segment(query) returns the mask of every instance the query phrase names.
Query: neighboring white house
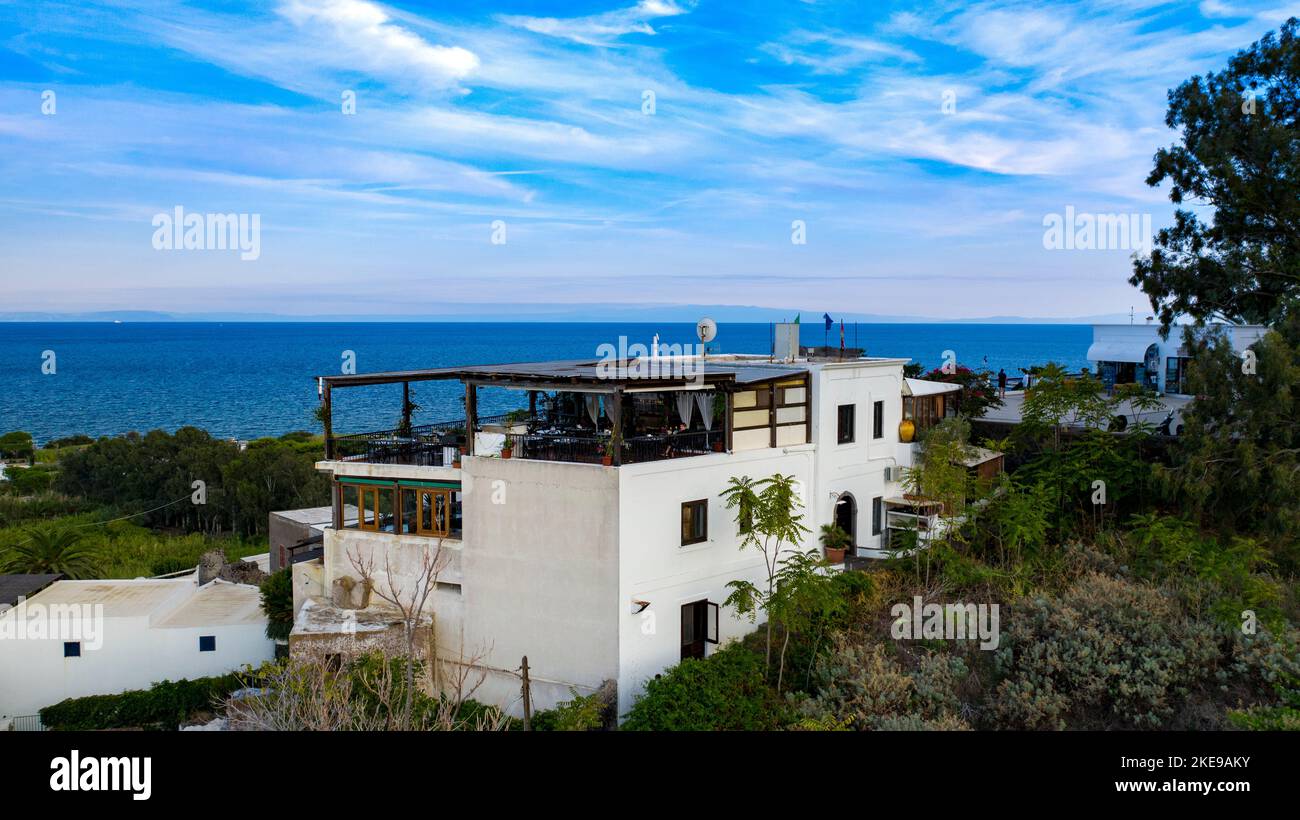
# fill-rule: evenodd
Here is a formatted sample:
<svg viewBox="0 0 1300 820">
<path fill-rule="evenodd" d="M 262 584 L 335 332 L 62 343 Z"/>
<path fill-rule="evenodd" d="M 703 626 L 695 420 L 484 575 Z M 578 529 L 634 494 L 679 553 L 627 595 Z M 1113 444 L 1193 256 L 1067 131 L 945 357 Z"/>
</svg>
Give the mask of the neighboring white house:
<svg viewBox="0 0 1300 820">
<path fill-rule="evenodd" d="M 265 636 L 267 620 L 261 609 L 259 587 L 214 580 L 199 587 L 194 575 L 174 579 L 94 580 L 60 580 L 0 613 L 0 727 L 6 726 L 10 718 L 37 714 L 40 709 L 68 698 L 146 688 L 157 681 L 187 679 L 225 674 L 248 664 L 256 665 L 273 657 L 275 644 Z"/>
<path fill-rule="evenodd" d="M 1183 342 L 1183 326 L 1171 327 L 1168 339 L 1161 339 L 1157 324 L 1128 325 L 1114 324 L 1093 325 L 1093 342 L 1087 353 L 1087 359 L 1094 363 L 1098 377 L 1108 389 L 1116 384 L 1143 384 L 1163 394 L 1184 395 L 1187 390 L 1186 380 L 1189 357 Z M 1239 354 L 1263 337 L 1268 328 L 1257 325 L 1211 324 L 1207 332 L 1227 334 L 1235 351 Z"/>
<path fill-rule="evenodd" d="M 720 498 L 731 477 L 793 475 L 799 483 L 809 535 L 801 549 L 816 549 L 819 526 L 837 522 L 853 535 L 857 557 L 882 557 L 889 513 L 912 510 L 898 482 L 916 447 L 899 437 L 904 415 L 920 430 L 955 412 L 950 386 L 910 380 L 905 401 L 903 359 L 798 360 L 784 363 L 757 356 L 656 359 L 651 376 L 638 371 L 645 358 L 625 362 L 627 372 L 612 375 L 591 361 L 543 362 L 320 378 L 326 411 L 327 458 L 316 466 L 332 476 L 336 525 L 325 531 L 321 558 L 294 563 L 296 621 L 290 652 L 343 653 L 395 621 L 375 595 L 365 596 L 364 576 L 383 589 L 388 566 L 410 591 L 422 557 L 440 548 L 446 562 L 431 600 L 440 657 L 472 659 L 487 679 L 475 698 L 520 711 L 520 659 L 528 657 L 534 708 L 544 708 L 612 680 L 617 684 L 619 714 L 625 713 L 647 680 L 686 657 L 701 656 L 755 628 L 721 605 L 733 580 L 765 581 L 762 555 L 743 549 L 734 513 Z M 466 418 L 379 434 L 334 436 L 328 411 L 334 389 L 438 380 L 460 380 L 466 389 Z M 516 390 L 514 403 L 529 408 L 505 418 L 478 416 L 480 393 Z M 359 509 L 358 522 L 344 523 L 343 510 Z"/>
</svg>

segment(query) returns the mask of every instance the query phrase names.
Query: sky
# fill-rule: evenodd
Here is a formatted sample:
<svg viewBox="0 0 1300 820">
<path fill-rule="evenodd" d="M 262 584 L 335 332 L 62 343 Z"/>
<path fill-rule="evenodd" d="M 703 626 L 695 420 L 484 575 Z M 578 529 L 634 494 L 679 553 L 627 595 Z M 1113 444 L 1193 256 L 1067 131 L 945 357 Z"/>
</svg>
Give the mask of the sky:
<svg viewBox="0 0 1300 820">
<path fill-rule="evenodd" d="M 1147 310 L 1145 298 L 1127 283 L 1134 248 L 1046 248 L 1045 223 L 1052 214 L 1148 215 L 1155 230 L 1172 220 L 1166 190 L 1145 185 L 1154 152 L 1177 138 L 1164 124 L 1168 89 L 1211 70 L 1300 10 L 1300 2 L 1081 0 L 1077 2 L 722 2 L 718 0 L 381 3 L 359 0 L 60 3 L 0 2 L 0 311 L 156 310 L 401 315 L 440 313 L 462 303 L 710 304 L 958 318 L 995 315 L 1074 316 Z M 246 218 L 245 250 L 214 247 L 209 213 Z M 168 248 L 161 236 L 177 208 L 199 221 L 199 248 Z"/>
</svg>

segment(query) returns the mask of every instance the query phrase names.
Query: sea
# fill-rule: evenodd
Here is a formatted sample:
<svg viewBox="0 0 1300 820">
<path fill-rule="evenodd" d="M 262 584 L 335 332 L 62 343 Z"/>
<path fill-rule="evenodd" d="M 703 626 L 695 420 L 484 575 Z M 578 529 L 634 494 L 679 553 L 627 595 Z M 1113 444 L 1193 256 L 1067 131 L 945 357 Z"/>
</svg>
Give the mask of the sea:
<svg viewBox="0 0 1300 820">
<path fill-rule="evenodd" d="M 693 323 L 354 323 L 0 322 L 0 433 L 24 429 L 39 443 L 76 434 L 98 436 L 195 426 L 223 438 L 249 439 L 301 430 L 320 431 L 312 412 L 318 404 L 316 376 L 342 373 L 349 364 L 359 373 L 448 366 L 562 359 L 597 358 L 600 345 L 650 344 L 657 334 L 662 344 L 696 344 Z M 867 355 L 908 358 L 932 369 L 952 350 L 960 364 L 1018 375 L 1021 368 L 1053 361 L 1073 369 L 1086 366 L 1091 326 L 1054 324 L 891 324 L 846 324 L 844 344 L 864 348 Z M 346 433 L 390 429 L 398 424 L 401 406 L 400 384 L 338 390 L 333 393 L 335 432 Z M 416 424 L 463 418 L 463 390 L 458 382 L 427 382 L 412 385 Z M 708 352 L 767 354 L 772 348 L 772 327 L 768 324 L 721 324 Z M 523 403 L 520 392 L 494 388 L 480 391 L 480 413 L 504 412 Z M 801 345 L 840 344 L 839 325 L 827 332 L 821 323 L 802 326 Z"/>
</svg>

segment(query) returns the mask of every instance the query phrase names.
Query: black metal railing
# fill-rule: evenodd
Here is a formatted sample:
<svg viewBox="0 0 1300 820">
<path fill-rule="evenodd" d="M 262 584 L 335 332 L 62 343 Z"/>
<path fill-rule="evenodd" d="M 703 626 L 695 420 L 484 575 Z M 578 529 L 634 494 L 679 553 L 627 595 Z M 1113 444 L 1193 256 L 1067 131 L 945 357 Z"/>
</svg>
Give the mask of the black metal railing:
<svg viewBox="0 0 1300 820">
<path fill-rule="evenodd" d="M 414 426 L 406 430 L 387 430 L 338 436 L 333 439 L 333 458 L 365 463 L 422 466 L 451 466 L 467 442 L 463 424 L 455 421 Z M 511 434 L 513 457 L 541 460 L 601 464 L 607 453 L 609 437 L 585 433 L 533 432 Z M 629 436 L 623 441 L 621 463 L 638 463 L 720 452 L 725 448 L 725 430 L 714 430 Z M 476 429 L 481 430 L 483 425 L 526 424 L 515 414 L 498 414 L 479 417 Z"/>
<path fill-rule="evenodd" d="M 460 449 L 466 446 L 467 438 L 463 419 L 411 426 L 405 429 L 394 429 L 334 436 L 333 441 L 332 456 L 339 460 L 383 464 L 400 464 L 418 466 L 450 466 Z M 484 425 L 500 425 L 519 420 L 519 411 L 487 415 L 477 417 L 476 431 L 481 431 Z"/>
<path fill-rule="evenodd" d="M 635 436 L 623 440 L 621 462 L 625 464 L 655 461 L 720 452 L 725 448 L 725 432 L 721 430 Z M 599 464 L 607 455 L 613 455 L 608 449 L 609 437 L 544 433 L 518 435 L 513 436 L 512 457 L 541 460 Z"/>
</svg>

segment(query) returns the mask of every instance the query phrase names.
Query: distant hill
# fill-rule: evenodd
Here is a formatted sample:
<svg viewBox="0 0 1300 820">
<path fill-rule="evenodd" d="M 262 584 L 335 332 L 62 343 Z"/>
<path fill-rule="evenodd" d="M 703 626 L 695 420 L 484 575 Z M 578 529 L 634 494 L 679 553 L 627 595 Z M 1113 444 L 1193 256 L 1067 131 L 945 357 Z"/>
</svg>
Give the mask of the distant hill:
<svg viewBox="0 0 1300 820">
<path fill-rule="evenodd" d="M 462 304 L 445 305 L 446 310 L 438 313 L 399 315 L 334 314 L 294 315 L 252 312 L 227 312 L 191 313 L 152 311 L 36 312 L 0 312 L 0 321 L 7 322 L 429 322 L 693 322 L 705 316 L 724 323 L 763 323 L 792 320 L 798 315 L 804 324 L 821 324 L 824 311 L 812 309 L 779 309 L 755 306 L 709 305 L 533 304 Z M 1072 324 L 1129 323 L 1128 313 L 1067 317 L 996 316 L 959 318 L 831 312 L 834 321 L 872 323 L 1037 324 Z"/>
</svg>

